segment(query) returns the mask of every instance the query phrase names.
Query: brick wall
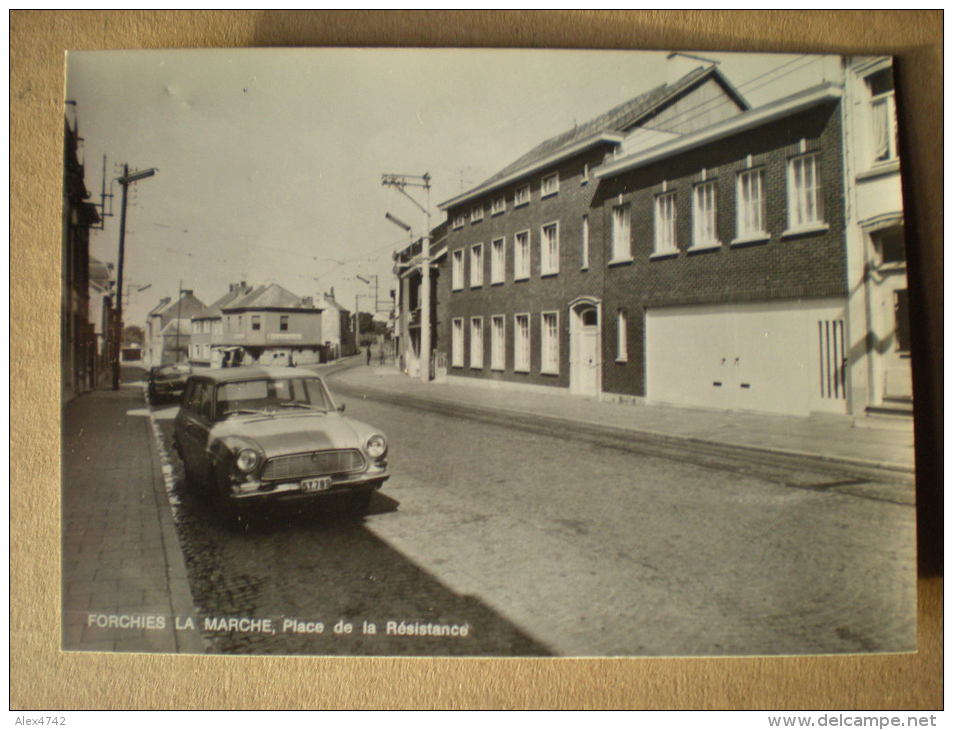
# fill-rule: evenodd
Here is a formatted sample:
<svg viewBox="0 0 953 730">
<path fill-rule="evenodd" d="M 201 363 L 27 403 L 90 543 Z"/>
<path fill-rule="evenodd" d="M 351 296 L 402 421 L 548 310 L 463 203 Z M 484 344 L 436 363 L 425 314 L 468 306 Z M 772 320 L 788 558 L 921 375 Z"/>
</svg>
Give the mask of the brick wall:
<svg viewBox="0 0 953 730">
<path fill-rule="evenodd" d="M 438 325 L 440 346 L 451 364 L 452 320 L 464 319 L 463 367 L 449 367 L 450 375 L 569 387 L 569 302 L 582 295 L 602 299 L 603 392 L 632 395 L 645 395 L 644 311 L 652 307 L 840 296 L 847 294 L 844 246 L 843 173 L 839 107 L 829 103 L 608 179 L 581 184 L 584 164 L 591 170 L 601 164 L 609 146 L 593 149 L 493 193 L 447 210 L 450 226 L 438 289 Z M 826 231 L 783 237 L 787 224 L 787 159 L 800 154 L 802 138 L 805 152 L 819 152 L 823 215 Z M 767 240 L 745 245 L 731 245 L 736 235 L 736 174 L 749 166 L 763 168 Z M 702 180 L 702 168 L 716 187 L 717 248 L 692 252 L 692 187 Z M 665 182 L 666 191 L 675 192 L 678 252 L 673 257 L 653 258 L 655 198 Z M 612 209 L 621 198 L 631 209 L 631 263 L 608 265 Z M 541 312 L 559 311 L 560 361 L 558 376 L 540 373 Z M 530 373 L 513 372 L 514 314 L 530 313 Z M 541 226 L 558 220 L 560 250 L 558 275 L 541 276 Z M 492 315 L 505 315 L 505 369 L 496 372 L 490 368 L 491 319 Z M 514 235 L 526 229 L 530 235 L 530 278 L 514 282 Z M 483 367 L 470 368 L 470 320 L 483 316 Z M 503 284 L 490 283 L 491 241 L 505 238 L 505 274 Z M 627 315 L 628 362 L 617 364 L 616 316 L 620 309 Z M 475 289 L 470 284 L 471 250 L 474 243 L 483 245 L 483 284 Z M 464 252 L 464 285 L 461 291 L 451 291 L 453 251 Z M 555 171 L 559 173 L 558 194 L 541 198 L 540 180 Z M 581 254 L 582 216 L 589 218 L 589 266 L 583 269 Z M 532 195 L 529 204 L 514 208 L 514 191 L 529 182 Z M 502 193 L 506 199 L 506 212 L 492 216 L 490 203 Z M 470 212 L 482 204 L 483 220 L 471 223 Z M 453 219 L 462 212 L 467 216 L 463 227 L 452 228 Z"/>
<path fill-rule="evenodd" d="M 461 229 L 450 229 L 447 240 L 448 252 L 442 267 L 439 295 L 448 304 L 441 313 L 440 340 L 450 363 L 452 319 L 460 317 L 465 319 L 464 368 L 449 366 L 449 374 L 490 379 L 502 379 L 539 385 L 569 386 L 568 357 L 569 342 L 566 309 L 568 301 L 582 293 L 601 296 L 603 273 L 591 258 L 588 270 L 582 270 L 581 251 L 582 216 L 588 215 L 597 184 L 594 179 L 582 184 L 584 165 L 591 170 L 601 163 L 610 146 L 602 145 L 524 179 L 519 183 L 448 210 L 450 224 L 461 211 L 467 214 L 467 220 Z M 541 374 L 540 341 L 540 312 L 559 311 L 560 363 L 558 375 Z M 514 314 L 530 313 L 530 373 L 516 373 L 513 368 Z M 559 224 L 559 265 L 557 275 L 541 276 L 541 227 L 555 221 Z M 491 315 L 505 315 L 505 368 L 502 372 L 490 369 Z M 527 280 L 514 281 L 514 236 L 520 231 L 530 231 L 530 274 Z M 470 318 L 484 316 L 484 363 L 481 369 L 470 368 Z M 491 241 L 501 237 L 505 239 L 505 269 L 503 284 L 490 284 Z M 483 243 L 483 285 L 477 289 L 470 286 L 471 247 Z M 451 292 L 452 251 L 464 248 L 464 289 Z M 542 178 L 555 172 L 559 173 L 559 191 L 554 195 L 543 198 L 540 189 Z M 530 203 L 514 208 L 514 191 L 529 182 L 531 191 Z M 506 211 L 498 215 L 490 215 L 491 202 L 502 195 L 506 197 Z M 472 224 L 468 217 L 474 206 L 484 205 L 484 220 Z M 590 252 L 594 246 L 590 232 Z"/>
<path fill-rule="evenodd" d="M 593 241 L 600 241 L 599 265 L 606 268 L 603 335 L 604 392 L 644 396 L 644 311 L 653 307 L 838 296 L 846 296 L 846 262 L 844 244 L 843 171 L 839 109 L 836 104 L 827 104 L 601 182 L 593 203 Z M 800 154 L 802 137 L 807 152 L 819 152 L 823 218 L 828 230 L 804 235 L 782 236 L 787 227 L 787 159 Z M 736 174 L 748 166 L 748 154 L 753 167 L 763 167 L 767 240 L 745 245 L 730 245 L 736 234 Z M 692 186 L 702 181 L 701 170 L 705 167 L 708 180 L 715 182 L 717 232 L 721 247 L 693 252 L 687 250 L 692 241 Z M 654 200 L 661 191 L 664 180 L 667 191 L 675 193 L 678 254 L 670 257 L 650 259 L 654 248 Z M 631 209 L 632 263 L 607 266 L 606 254 L 613 207 L 621 201 Z M 616 363 L 616 316 L 620 308 L 626 312 L 628 325 L 628 363 Z"/>
</svg>

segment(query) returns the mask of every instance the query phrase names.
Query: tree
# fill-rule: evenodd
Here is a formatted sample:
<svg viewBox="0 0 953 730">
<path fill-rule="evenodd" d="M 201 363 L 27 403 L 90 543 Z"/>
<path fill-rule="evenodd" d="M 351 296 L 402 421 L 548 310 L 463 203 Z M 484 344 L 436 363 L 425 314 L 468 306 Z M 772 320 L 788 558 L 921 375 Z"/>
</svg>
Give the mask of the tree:
<svg viewBox="0 0 953 730">
<path fill-rule="evenodd" d="M 144 332 L 142 328 L 136 325 L 128 325 L 123 328 L 122 343 L 124 346 L 128 346 L 136 344 L 141 346 L 144 342 Z"/>
</svg>

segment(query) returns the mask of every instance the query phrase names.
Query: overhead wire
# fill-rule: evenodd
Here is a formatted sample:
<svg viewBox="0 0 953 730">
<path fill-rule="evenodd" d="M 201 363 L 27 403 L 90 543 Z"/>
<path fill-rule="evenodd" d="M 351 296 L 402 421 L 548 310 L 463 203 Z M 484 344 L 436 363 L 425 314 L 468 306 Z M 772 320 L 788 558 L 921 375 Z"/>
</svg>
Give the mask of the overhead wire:
<svg viewBox="0 0 953 730">
<path fill-rule="evenodd" d="M 374 256 L 385 250 L 393 250 L 398 246 L 406 245 L 409 241 L 403 239 L 370 248 L 355 255 L 343 259 L 310 255 L 301 249 L 290 249 L 254 241 L 249 241 L 242 245 L 245 251 L 261 249 L 297 256 L 306 256 L 315 261 L 329 261 L 335 264 L 335 270 L 354 263 L 372 261 Z M 755 76 L 733 87 L 737 92 L 746 94 L 764 87 L 796 72 L 802 71 L 812 64 L 819 61 L 824 57 L 801 54 Z M 728 104 L 734 104 L 733 100 L 721 96 L 706 100 L 680 111 L 665 121 L 669 123 L 676 122 L 685 124 Z M 218 262 L 228 263 L 229 259 L 212 252 L 208 252 L 196 249 L 185 251 L 167 245 L 163 247 L 166 252 L 192 257 L 197 256 Z M 206 229 L 206 233 L 216 237 L 253 238 L 252 234 L 242 233 L 230 233 L 219 230 L 211 231 Z M 203 231 L 192 226 L 180 228 L 183 234 L 192 235 L 193 231 Z M 161 228 L 173 228 L 168 224 L 152 221 L 143 222 Z"/>
</svg>

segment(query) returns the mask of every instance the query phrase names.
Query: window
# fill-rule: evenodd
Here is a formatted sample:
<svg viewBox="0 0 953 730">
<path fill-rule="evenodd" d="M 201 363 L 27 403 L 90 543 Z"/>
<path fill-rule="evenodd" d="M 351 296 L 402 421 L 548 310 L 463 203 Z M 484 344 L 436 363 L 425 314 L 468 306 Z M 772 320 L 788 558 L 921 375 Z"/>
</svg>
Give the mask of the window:
<svg viewBox="0 0 953 730">
<path fill-rule="evenodd" d="M 891 68 L 885 68 L 869 76 L 865 79 L 870 95 L 871 143 L 871 159 L 874 163 L 895 160 L 898 154 L 897 130 L 893 78 Z"/>
<path fill-rule="evenodd" d="M 251 315 L 251 327 L 252 331 L 261 331 L 261 319 L 260 315 Z"/>
<path fill-rule="evenodd" d="M 484 216 L 484 209 L 482 205 L 472 208 L 470 217 L 471 223 L 475 223 L 483 220 Z"/>
<path fill-rule="evenodd" d="M 904 228 L 896 225 L 870 232 L 870 237 L 876 253 L 875 259 L 878 266 L 896 266 L 905 264 L 905 251 Z"/>
<path fill-rule="evenodd" d="M 238 330 L 239 332 L 243 331 L 243 318 L 240 314 L 237 318 L 237 322 Z"/>
<path fill-rule="evenodd" d="M 482 244 L 476 244 L 471 247 L 470 287 L 477 287 L 482 286 L 483 282 L 483 257 Z"/>
<path fill-rule="evenodd" d="M 557 274 L 559 270 L 559 245 L 558 222 L 554 222 L 543 226 L 541 229 L 541 238 L 540 242 L 541 252 L 541 275 Z"/>
<path fill-rule="evenodd" d="M 616 362 L 627 362 L 628 358 L 627 343 L 627 317 L 625 311 L 620 309 L 617 313 L 617 349 Z"/>
<path fill-rule="evenodd" d="M 283 332 L 288 331 L 289 325 L 289 315 L 280 315 L 279 330 Z"/>
<path fill-rule="evenodd" d="M 455 290 L 460 290 L 464 288 L 464 253 L 462 249 L 458 249 L 452 252 L 452 288 Z"/>
<path fill-rule="evenodd" d="M 212 322 L 212 334 L 223 334 L 223 325 L 221 320 L 216 320 Z"/>
<path fill-rule="evenodd" d="M 475 317 L 471 319 L 470 340 L 470 367 L 476 369 L 483 369 L 483 321 L 482 317 Z"/>
<path fill-rule="evenodd" d="M 541 197 L 545 197 L 554 195 L 558 192 L 559 186 L 559 180 L 558 173 L 553 173 L 553 174 L 543 177 L 541 183 Z"/>
<path fill-rule="evenodd" d="M 667 254 L 677 252 L 676 231 L 676 216 L 675 193 L 665 193 L 656 197 L 655 204 L 655 254 Z"/>
<path fill-rule="evenodd" d="M 496 370 L 505 370 L 505 320 L 503 315 L 493 315 L 491 323 L 491 369 Z"/>
<path fill-rule="evenodd" d="M 505 279 L 505 242 L 503 238 L 492 240 L 491 247 L 491 263 L 490 268 L 491 284 L 503 283 Z"/>
<path fill-rule="evenodd" d="M 452 227 L 455 229 L 462 228 L 465 223 L 465 215 L 461 213 L 454 216 Z"/>
<path fill-rule="evenodd" d="M 517 314 L 514 318 L 514 370 L 517 372 L 530 372 L 530 318 L 529 314 Z"/>
<path fill-rule="evenodd" d="M 762 168 L 740 172 L 737 177 L 737 239 L 752 239 L 760 237 L 766 237 L 763 185 L 764 174 Z"/>
<path fill-rule="evenodd" d="M 589 215 L 582 215 L 581 240 L 581 267 L 583 271 L 589 268 Z"/>
<path fill-rule="evenodd" d="M 559 344 L 558 321 L 558 313 L 554 312 L 541 313 L 541 372 L 545 374 L 558 374 L 559 368 Z"/>
<path fill-rule="evenodd" d="M 514 201 L 514 207 L 525 205 L 530 202 L 530 188 L 529 184 L 515 190 Z"/>
<path fill-rule="evenodd" d="M 527 279 L 530 274 L 530 250 L 529 231 L 523 231 L 515 235 L 514 242 L 514 280 Z"/>
<path fill-rule="evenodd" d="M 506 208 L 506 200 L 505 196 L 500 196 L 491 203 L 491 215 L 498 215 L 504 213 Z"/>
<path fill-rule="evenodd" d="M 611 262 L 630 260 L 631 256 L 630 205 L 617 205 L 612 208 L 612 238 Z"/>
<path fill-rule="evenodd" d="M 793 158 L 789 161 L 788 170 L 788 184 L 789 228 L 794 230 L 820 224 L 822 220 L 818 157 L 816 153 Z"/>
<path fill-rule="evenodd" d="M 909 353 L 911 349 L 910 324 L 909 317 L 909 298 L 907 289 L 903 289 L 894 291 L 895 299 L 895 341 L 896 349 L 902 353 Z"/>
<path fill-rule="evenodd" d="M 695 186 L 694 190 L 693 213 L 693 246 L 697 247 L 718 245 L 716 217 L 716 193 L 715 182 L 706 182 Z"/>
<path fill-rule="evenodd" d="M 454 318 L 452 322 L 451 362 L 453 367 L 463 367 L 464 330 L 464 322 L 462 318 Z"/>
</svg>

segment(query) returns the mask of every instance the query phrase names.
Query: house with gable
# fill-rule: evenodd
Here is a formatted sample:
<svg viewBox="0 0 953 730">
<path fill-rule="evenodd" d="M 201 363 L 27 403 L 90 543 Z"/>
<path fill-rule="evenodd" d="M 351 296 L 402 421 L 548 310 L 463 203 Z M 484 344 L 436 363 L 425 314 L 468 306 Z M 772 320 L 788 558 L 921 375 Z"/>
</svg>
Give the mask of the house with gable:
<svg viewBox="0 0 953 730">
<path fill-rule="evenodd" d="M 189 363 L 199 367 L 219 367 L 221 363 L 222 350 L 214 345 L 220 345 L 224 332 L 222 308 L 252 293 L 252 287 L 243 281 L 236 283 L 230 283 L 228 292 L 198 313 L 194 314 L 191 319 L 191 334 L 189 354 Z"/>
<path fill-rule="evenodd" d="M 163 297 L 157 305 L 148 313 L 146 325 L 145 362 L 149 367 L 188 361 L 191 332 L 191 317 L 206 310 L 204 303 L 196 297 L 192 289 L 184 289 L 179 292 L 179 297 L 174 301 L 169 297 Z"/>
<path fill-rule="evenodd" d="M 212 350 L 218 350 L 220 354 L 212 354 L 223 367 L 254 364 L 265 365 L 304 365 L 327 361 L 327 352 L 322 331 L 322 308 L 315 305 L 312 297 L 300 297 L 277 284 L 273 283 L 254 288 L 251 292 L 220 307 L 224 320 L 222 335 L 213 338 Z"/>
</svg>

